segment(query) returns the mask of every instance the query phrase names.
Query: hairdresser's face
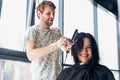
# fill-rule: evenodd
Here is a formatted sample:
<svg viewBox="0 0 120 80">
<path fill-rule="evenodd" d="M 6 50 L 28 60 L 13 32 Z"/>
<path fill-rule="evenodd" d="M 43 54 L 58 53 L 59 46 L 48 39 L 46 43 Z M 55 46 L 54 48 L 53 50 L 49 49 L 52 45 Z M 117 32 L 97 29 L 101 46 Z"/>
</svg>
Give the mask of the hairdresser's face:
<svg viewBox="0 0 120 80">
<path fill-rule="evenodd" d="M 49 6 L 46 6 L 43 12 L 40 16 L 40 18 L 42 23 L 48 26 L 51 26 L 53 23 L 55 14 L 55 10 Z"/>
<path fill-rule="evenodd" d="M 84 38 L 84 42 L 83 49 L 79 51 L 79 53 L 77 55 L 79 59 L 79 60 L 81 63 L 82 64 L 88 64 L 92 57 L 92 51 L 89 39 L 88 38 Z"/>
</svg>

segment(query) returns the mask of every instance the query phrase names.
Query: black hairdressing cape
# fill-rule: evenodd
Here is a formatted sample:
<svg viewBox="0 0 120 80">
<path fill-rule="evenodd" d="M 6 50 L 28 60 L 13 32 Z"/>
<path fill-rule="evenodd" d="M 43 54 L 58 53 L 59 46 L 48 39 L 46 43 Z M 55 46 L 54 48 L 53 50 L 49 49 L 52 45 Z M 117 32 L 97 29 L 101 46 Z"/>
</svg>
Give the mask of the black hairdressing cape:
<svg viewBox="0 0 120 80">
<path fill-rule="evenodd" d="M 68 68 L 63 69 L 61 73 L 59 75 L 57 79 L 58 80 L 115 80 L 115 79 L 112 72 L 105 66 L 99 64 L 94 67 L 95 68 L 90 68 L 89 65 L 82 65 L 76 64 Z"/>
</svg>

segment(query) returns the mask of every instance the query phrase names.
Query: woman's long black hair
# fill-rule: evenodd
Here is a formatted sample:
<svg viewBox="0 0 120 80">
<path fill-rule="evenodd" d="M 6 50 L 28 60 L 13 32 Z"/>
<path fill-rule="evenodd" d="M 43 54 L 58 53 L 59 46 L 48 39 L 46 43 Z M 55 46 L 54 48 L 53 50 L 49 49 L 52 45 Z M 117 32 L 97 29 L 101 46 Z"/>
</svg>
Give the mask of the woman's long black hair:
<svg viewBox="0 0 120 80">
<path fill-rule="evenodd" d="M 80 49 L 81 51 L 84 45 L 83 42 L 84 44 L 84 38 L 88 38 L 90 41 L 92 52 L 92 58 L 89 63 L 90 65 L 94 66 L 99 63 L 99 53 L 98 46 L 93 36 L 89 33 L 81 32 L 82 33 L 78 33 L 77 36 L 76 35 L 74 42 L 76 43 L 73 44 L 71 52 L 74 60 L 75 64 L 79 64 L 80 62 L 78 59 L 77 54 Z"/>
</svg>

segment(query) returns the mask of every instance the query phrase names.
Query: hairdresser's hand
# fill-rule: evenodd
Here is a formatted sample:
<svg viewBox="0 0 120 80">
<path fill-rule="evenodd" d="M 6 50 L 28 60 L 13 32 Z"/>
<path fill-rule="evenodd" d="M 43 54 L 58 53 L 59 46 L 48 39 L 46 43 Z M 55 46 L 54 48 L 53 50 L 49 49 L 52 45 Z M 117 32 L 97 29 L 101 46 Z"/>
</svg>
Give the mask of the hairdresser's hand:
<svg viewBox="0 0 120 80">
<path fill-rule="evenodd" d="M 60 40 L 59 39 L 56 43 L 58 48 L 59 48 L 64 51 L 70 51 L 72 46 L 72 42 L 69 38 L 65 37 L 61 37 Z"/>
<path fill-rule="evenodd" d="M 72 47 L 73 42 L 71 41 L 73 40 L 68 39 L 67 43 L 68 44 L 64 46 L 66 46 L 66 50 L 64 50 L 70 52 Z"/>
</svg>

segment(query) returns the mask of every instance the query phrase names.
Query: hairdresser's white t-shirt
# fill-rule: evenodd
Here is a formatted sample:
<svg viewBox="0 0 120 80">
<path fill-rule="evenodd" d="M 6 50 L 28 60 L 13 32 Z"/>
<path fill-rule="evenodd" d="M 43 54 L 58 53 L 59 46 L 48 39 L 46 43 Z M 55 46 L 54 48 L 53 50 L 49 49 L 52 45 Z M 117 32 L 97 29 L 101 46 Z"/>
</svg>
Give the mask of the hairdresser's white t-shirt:
<svg viewBox="0 0 120 80">
<path fill-rule="evenodd" d="M 57 77 L 61 70 L 61 66 L 59 60 L 59 50 L 57 50 L 47 55 L 43 56 L 43 57 L 32 61 L 31 64 L 31 68 L 30 70 L 32 74 L 32 79 L 35 80 L 56 80 Z M 60 30 L 57 28 L 50 27 L 50 29 L 43 29 L 39 27 L 37 25 L 35 26 L 29 27 L 26 32 L 25 37 L 25 41 L 28 40 L 33 40 L 36 44 L 36 46 L 37 48 L 46 46 L 54 42 L 55 42 L 60 39 L 61 35 L 62 37 Z"/>
</svg>

